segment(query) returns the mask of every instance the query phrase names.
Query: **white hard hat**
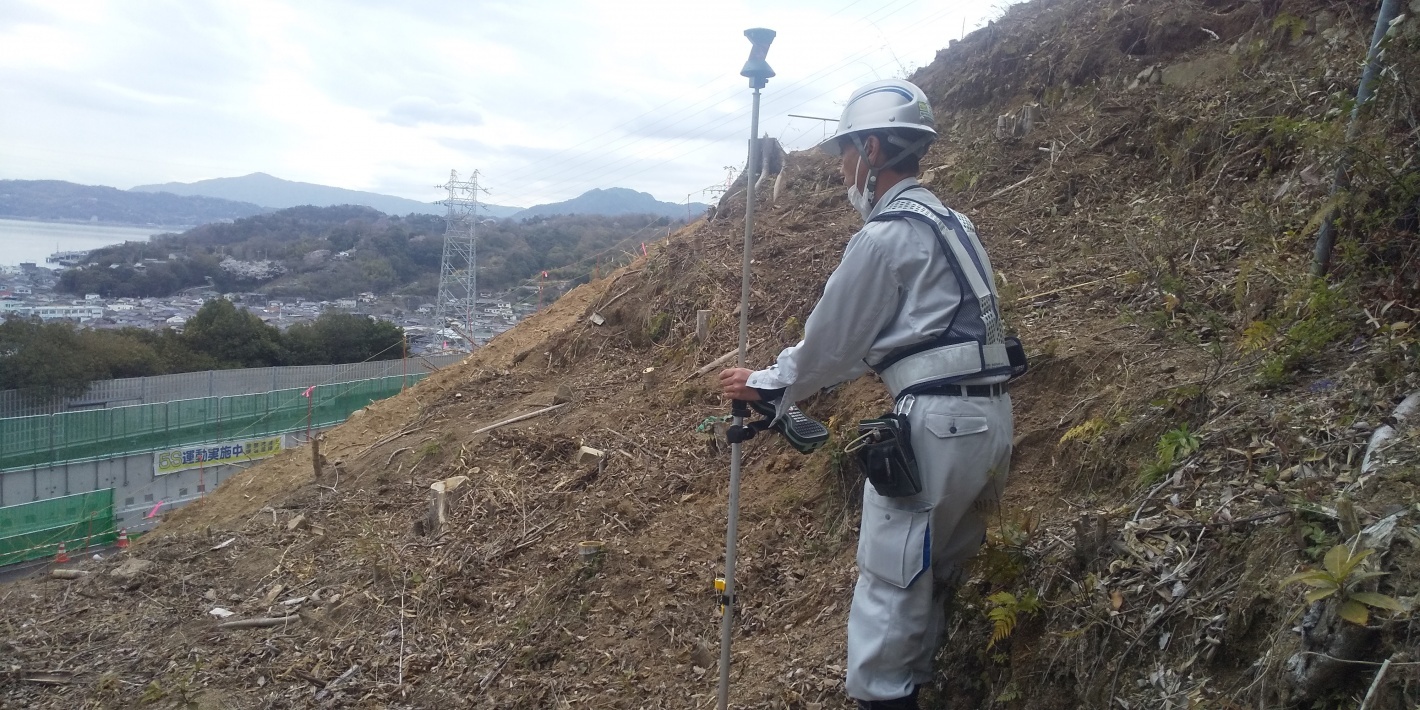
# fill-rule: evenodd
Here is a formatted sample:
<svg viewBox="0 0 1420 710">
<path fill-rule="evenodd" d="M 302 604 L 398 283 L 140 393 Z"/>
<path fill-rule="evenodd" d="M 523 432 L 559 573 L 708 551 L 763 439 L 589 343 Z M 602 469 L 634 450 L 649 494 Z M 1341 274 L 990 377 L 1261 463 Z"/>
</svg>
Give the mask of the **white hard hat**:
<svg viewBox="0 0 1420 710">
<path fill-rule="evenodd" d="M 898 78 L 873 82 L 860 88 L 852 94 L 840 118 L 835 134 L 819 145 L 819 149 L 831 155 L 841 155 L 839 139 L 850 134 L 892 129 L 896 132 L 918 133 L 917 139 L 928 137 L 935 138 L 934 121 L 929 101 L 923 91 L 913 83 Z"/>
</svg>

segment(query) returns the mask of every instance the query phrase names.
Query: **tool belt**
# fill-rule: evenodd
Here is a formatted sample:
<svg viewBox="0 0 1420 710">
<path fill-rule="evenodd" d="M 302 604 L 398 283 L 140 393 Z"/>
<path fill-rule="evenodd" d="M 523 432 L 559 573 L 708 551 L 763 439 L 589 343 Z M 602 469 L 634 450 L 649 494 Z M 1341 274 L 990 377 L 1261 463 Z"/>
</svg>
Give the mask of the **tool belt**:
<svg viewBox="0 0 1420 710">
<path fill-rule="evenodd" d="M 944 384 L 914 392 L 915 395 L 926 395 L 949 396 L 979 398 L 990 397 L 998 397 L 1008 393 L 1009 387 L 1004 383 L 986 385 L 968 385 Z"/>
<path fill-rule="evenodd" d="M 907 415 L 890 412 L 878 418 L 861 420 L 859 424 L 859 437 L 844 448 L 846 452 L 854 454 L 860 467 L 878 494 L 884 497 L 903 497 L 915 495 L 921 492 L 922 486 L 918 468 L 910 441 L 910 426 Z"/>
<path fill-rule="evenodd" d="M 953 343 L 934 347 L 930 342 L 919 347 L 926 348 L 904 355 L 890 358 L 888 365 L 874 367 L 895 399 L 911 394 L 952 394 L 936 390 L 965 378 L 976 378 L 985 375 L 1006 375 L 1013 380 L 1025 374 L 1028 369 L 1028 362 L 1021 341 L 1015 337 L 1007 337 L 999 347 L 1008 364 L 1000 368 L 984 368 L 982 354 L 984 348 L 973 342 Z M 964 396 L 996 396 L 999 392 L 992 394 L 968 394 Z"/>
</svg>

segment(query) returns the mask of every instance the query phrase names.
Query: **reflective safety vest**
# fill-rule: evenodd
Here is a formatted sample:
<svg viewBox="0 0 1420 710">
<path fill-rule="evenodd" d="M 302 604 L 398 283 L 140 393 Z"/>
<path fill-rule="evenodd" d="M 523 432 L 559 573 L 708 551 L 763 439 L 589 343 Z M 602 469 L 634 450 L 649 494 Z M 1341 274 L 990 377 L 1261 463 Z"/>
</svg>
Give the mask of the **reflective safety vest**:
<svg viewBox="0 0 1420 710">
<path fill-rule="evenodd" d="M 998 297 L 985 253 L 975 235 L 950 208 L 943 215 L 919 201 L 899 196 L 871 221 L 906 219 L 918 221 L 930 228 L 962 287 L 962 299 L 945 331 L 927 341 L 895 350 L 873 367 L 895 397 L 924 392 L 941 385 L 998 376 L 1009 376 L 1013 373 L 998 304 Z"/>
</svg>

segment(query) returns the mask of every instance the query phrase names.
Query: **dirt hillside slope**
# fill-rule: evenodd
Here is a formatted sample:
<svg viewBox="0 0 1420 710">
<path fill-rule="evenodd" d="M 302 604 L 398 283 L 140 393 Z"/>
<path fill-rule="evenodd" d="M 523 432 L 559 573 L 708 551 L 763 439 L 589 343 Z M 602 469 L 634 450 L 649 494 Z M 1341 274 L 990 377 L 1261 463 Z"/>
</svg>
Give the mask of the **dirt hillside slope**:
<svg viewBox="0 0 1420 710">
<path fill-rule="evenodd" d="M 960 603 L 927 708 L 1226 708 L 1335 707 L 1414 708 L 1420 696 L 1410 614 L 1419 579 L 1420 416 L 1394 417 L 1397 402 L 1420 387 L 1415 319 L 1420 315 L 1420 167 L 1415 163 L 1420 55 L 1413 19 L 1396 27 L 1377 101 L 1353 153 L 1352 191 L 1326 196 L 1372 24 L 1373 3 L 1314 0 L 1033 0 L 948 48 L 913 77 L 933 99 L 942 136 L 923 165 L 931 188 L 976 222 L 1002 278 L 1008 325 L 1027 341 L 1034 369 L 1013 385 L 1018 437 L 1007 503 Z M 290 451 L 229 481 L 203 503 L 181 510 L 122 560 L 103 561 L 79 581 L 35 580 L 0 588 L 0 705 L 7 707 L 254 707 L 713 708 L 719 631 L 712 580 L 722 568 L 728 452 L 714 432 L 726 410 L 701 367 L 734 348 L 743 199 L 732 192 L 711 221 L 692 224 L 622 271 L 578 289 L 468 358 L 329 433 L 325 474 L 313 480 L 308 451 Z M 831 444 L 807 458 L 765 436 L 747 445 L 732 704 L 745 708 L 850 708 L 842 693 L 844 630 L 854 571 L 859 479 L 841 449 L 855 421 L 888 405 L 882 385 L 868 376 L 805 403 L 835 434 Z M 790 154 L 781 198 L 761 211 L 756 236 L 751 361 L 759 366 L 792 341 L 858 223 L 829 158 Z M 1311 605 L 1283 579 L 1344 543 L 1369 554 L 1329 597 Z M 1327 282 L 1305 277 L 1319 210 L 1340 207 L 1342 238 Z M 429 484 L 453 476 L 469 477 L 441 532 L 425 525 Z M 567 400 L 562 408 L 488 433 L 475 429 Z M 1367 440 L 1387 424 L 1394 435 L 1363 471 Z M 234 612 L 225 622 L 274 618 L 258 628 L 222 628 L 215 608 Z M 707 342 L 694 339 L 697 309 L 713 312 Z M 584 563 L 577 543 L 602 540 L 606 554 Z M 606 452 L 600 462 L 579 457 L 582 445 Z"/>
</svg>

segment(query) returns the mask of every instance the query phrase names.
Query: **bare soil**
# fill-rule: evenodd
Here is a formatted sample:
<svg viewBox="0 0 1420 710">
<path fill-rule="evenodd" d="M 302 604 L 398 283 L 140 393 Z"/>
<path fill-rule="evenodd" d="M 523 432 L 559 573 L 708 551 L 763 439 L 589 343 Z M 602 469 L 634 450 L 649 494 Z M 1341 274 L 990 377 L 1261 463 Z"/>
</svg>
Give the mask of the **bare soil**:
<svg viewBox="0 0 1420 710">
<path fill-rule="evenodd" d="M 1331 291 L 1306 282 L 1313 216 L 1324 203 L 1340 113 L 1369 34 L 1367 9 L 1346 1 L 1035 0 L 948 48 L 914 77 L 933 98 L 943 136 L 923 164 L 930 187 L 974 220 L 1000 272 L 1009 325 L 1027 341 L 1034 367 L 1014 385 L 1017 443 L 1006 505 L 961 600 L 927 708 L 1356 707 L 1380 660 L 1414 642 L 1407 615 L 1376 610 L 1366 646 L 1324 694 L 1307 696 L 1287 685 L 1285 662 L 1302 644 L 1290 630 L 1307 605 L 1279 581 L 1347 536 L 1347 505 L 1362 527 L 1399 513 L 1399 530 L 1369 562 L 1390 575 L 1370 587 L 1399 599 L 1416 595 L 1415 431 L 1404 430 L 1393 461 L 1364 476 L 1358 469 L 1367 438 L 1404 394 L 1418 388 L 1413 320 L 1420 307 L 1420 266 L 1413 225 L 1392 214 L 1395 181 L 1361 173 Z M 35 580 L 0 588 L 0 702 L 6 707 L 287 707 L 712 708 L 719 650 L 714 579 L 723 565 L 729 451 L 715 431 L 727 409 L 701 366 L 735 348 L 743 184 L 716 210 L 615 274 L 579 288 L 481 350 L 326 434 L 326 473 L 314 480 L 308 450 L 289 451 L 228 481 L 208 499 L 178 511 L 127 554 L 155 564 L 132 578 L 113 577 L 117 561 L 97 562 L 84 580 Z M 829 446 L 807 457 L 766 436 L 745 446 L 732 707 L 850 708 L 842 689 L 845 618 L 854 578 L 859 477 L 841 451 L 854 422 L 889 405 L 881 384 L 867 376 L 803 403 L 836 434 Z M 781 198 L 757 213 L 749 361 L 760 366 L 793 341 L 858 221 L 827 157 L 791 154 Z M 1396 46 L 1387 110 L 1373 121 L 1367 139 L 1404 147 L 1384 160 L 1395 176 L 1413 175 L 1415 101 L 1403 83 L 1413 66 L 1413 38 Z M 445 531 L 419 535 L 430 483 L 459 474 L 470 479 Z M 1417 693 L 1413 666 L 1394 665 L 1377 707 L 1413 707 Z M 1040 113 L 1029 135 L 997 137 L 998 119 L 1033 103 Z M 567 407 L 485 434 L 472 431 L 564 397 Z M 222 630 L 216 607 L 240 619 L 281 618 L 273 627 Z M 1008 607 L 1017 622 L 994 642 L 988 611 Z M 708 341 L 693 339 L 697 309 L 713 312 Z M 606 554 L 583 562 L 577 543 L 602 540 Z M 582 445 L 606 452 L 604 461 L 578 463 Z"/>
</svg>

